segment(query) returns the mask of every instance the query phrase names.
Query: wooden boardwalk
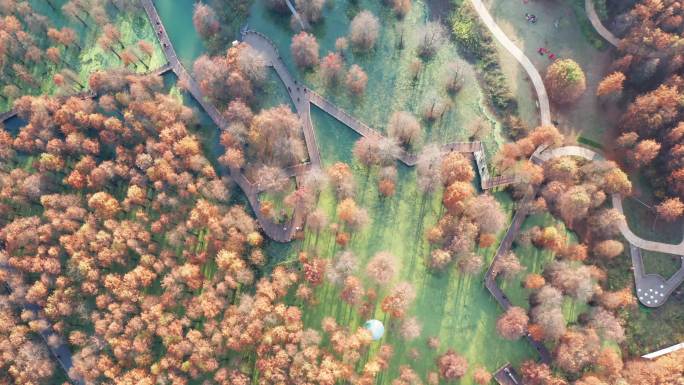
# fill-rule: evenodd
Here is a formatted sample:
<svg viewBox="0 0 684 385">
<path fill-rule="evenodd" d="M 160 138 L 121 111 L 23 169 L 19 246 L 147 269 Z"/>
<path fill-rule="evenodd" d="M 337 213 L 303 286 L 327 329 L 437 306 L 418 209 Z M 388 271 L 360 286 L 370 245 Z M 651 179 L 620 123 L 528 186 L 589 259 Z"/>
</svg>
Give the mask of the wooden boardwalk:
<svg viewBox="0 0 684 385">
<path fill-rule="evenodd" d="M 495 266 L 498 260 L 509 252 L 515 239 L 516 239 L 529 212 L 529 208 L 532 201 L 536 196 L 537 192 L 537 188 L 535 188 L 522 199 L 517 205 L 517 209 L 514 215 L 511 223 L 497 250 L 496 254 L 485 275 L 485 286 L 487 289 L 504 311 L 507 311 L 512 305 L 509 299 L 498 285 L 496 281 Z M 547 363 L 551 362 L 551 354 L 542 342 L 534 340 L 528 333 L 526 337 L 528 341 L 535 349 L 538 353 L 542 362 Z"/>
<path fill-rule="evenodd" d="M 508 363 L 500 368 L 495 372 L 493 377 L 499 385 L 523 385 L 523 382 L 521 378 L 514 368 L 510 363 Z"/>
<path fill-rule="evenodd" d="M 281 81 L 286 88 L 290 97 L 293 102 L 296 111 L 302 123 L 302 128 L 310 163 L 314 166 L 321 166 L 320 151 L 318 147 L 310 113 L 309 90 L 292 77 L 284 64 L 274 43 L 267 37 L 259 32 L 248 30 L 242 30 L 242 40 L 248 44 L 253 48 L 261 52 L 268 65 L 273 67 Z"/>
<path fill-rule="evenodd" d="M 181 81 L 186 84 L 186 89 L 200 105 L 218 128 L 222 130 L 227 130 L 228 124 L 220 112 L 204 95 L 199 85 L 179 60 L 177 55 L 152 0 L 140 0 L 150 22 L 155 30 L 156 35 L 163 49 L 164 53 L 171 68 Z M 259 224 L 266 235 L 273 240 L 279 242 L 289 242 L 297 231 L 302 227 L 304 220 L 301 210 L 296 210 L 291 220 L 283 224 L 273 222 L 261 212 L 258 197 L 258 188 L 246 178 L 240 169 L 233 168 L 229 170 L 232 179 L 242 190 L 248 199 Z"/>
</svg>

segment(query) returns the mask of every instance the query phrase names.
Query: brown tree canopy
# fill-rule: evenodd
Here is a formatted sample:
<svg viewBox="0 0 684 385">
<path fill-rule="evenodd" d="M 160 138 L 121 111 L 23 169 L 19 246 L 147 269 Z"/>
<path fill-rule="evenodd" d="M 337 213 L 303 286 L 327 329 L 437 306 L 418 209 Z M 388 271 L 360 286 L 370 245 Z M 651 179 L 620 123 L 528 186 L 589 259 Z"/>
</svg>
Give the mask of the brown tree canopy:
<svg viewBox="0 0 684 385">
<path fill-rule="evenodd" d="M 301 123 L 297 115 L 284 105 L 263 110 L 253 118 L 247 136 L 250 145 L 250 149 L 260 162 L 284 167 L 296 164 L 305 159 L 305 145 L 302 139 Z"/>
<path fill-rule="evenodd" d="M 611 94 L 617 94 L 621 92 L 623 88 L 623 84 L 626 78 L 626 76 L 621 72 L 613 72 L 605 77 L 599 84 L 596 92 L 598 96 L 603 96 Z"/>
<path fill-rule="evenodd" d="M 314 36 L 304 31 L 303 31 L 292 37 L 292 42 L 290 46 L 295 63 L 300 67 L 305 68 L 311 68 L 318 64 L 319 60 L 319 44 Z"/>
<path fill-rule="evenodd" d="M 510 340 L 516 340 L 523 336 L 526 332 L 529 319 L 526 310 L 515 306 L 508 309 L 498 320 L 496 326 L 498 333 L 504 338 Z"/>
<path fill-rule="evenodd" d="M 665 220 L 669 222 L 673 222 L 679 218 L 684 214 L 684 205 L 678 197 L 667 199 L 656 206 L 656 211 L 658 215 Z"/>
<path fill-rule="evenodd" d="M 397 139 L 402 144 L 408 146 L 414 145 L 420 137 L 421 131 L 420 123 L 418 121 L 409 111 L 395 111 L 390 117 L 387 127 L 388 135 Z"/>
<path fill-rule="evenodd" d="M 437 358 L 437 364 L 439 371 L 440 377 L 448 381 L 460 378 L 466 373 L 468 366 L 467 360 L 462 356 L 458 354 L 450 348 L 447 352 Z"/>
</svg>

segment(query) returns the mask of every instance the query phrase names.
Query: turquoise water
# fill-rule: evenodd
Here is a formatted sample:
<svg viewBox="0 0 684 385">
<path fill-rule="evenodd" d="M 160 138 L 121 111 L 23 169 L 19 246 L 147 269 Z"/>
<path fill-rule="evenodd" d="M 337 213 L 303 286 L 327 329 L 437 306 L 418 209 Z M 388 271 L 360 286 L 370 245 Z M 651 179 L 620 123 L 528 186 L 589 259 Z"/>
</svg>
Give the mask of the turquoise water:
<svg viewBox="0 0 684 385">
<path fill-rule="evenodd" d="M 194 0 L 155 0 L 156 7 L 168 34 L 180 59 L 187 68 L 192 68 L 192 62 L 200 56 L 206 51 L 206 47 L 200 37 L 197 33 L 192 22 L 192 16 Z"/>
</svg>

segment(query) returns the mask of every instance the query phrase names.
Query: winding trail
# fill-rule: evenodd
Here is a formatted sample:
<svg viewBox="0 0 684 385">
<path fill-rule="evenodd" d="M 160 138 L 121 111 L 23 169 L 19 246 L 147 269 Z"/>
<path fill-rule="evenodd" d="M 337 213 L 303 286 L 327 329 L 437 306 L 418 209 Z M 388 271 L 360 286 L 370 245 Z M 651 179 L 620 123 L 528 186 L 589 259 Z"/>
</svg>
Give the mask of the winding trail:
<svg viewBox="0 0 684 385">
<path fill-rule="evenodd" d="M 520 49 L 516 46 L 511 41 L 495 22 L 482 0 L 470 0 L 473 6 L 483 22 L 494 36 L 515 58 L 523 67 L 534 85 L 539 100 L 541 120 L 542 124 L 551 124 L 548 95 L 540 75 L 536 68 Z M 620 222 L 619 228 L 622 234 L 629 243 L 635 248 L 683 256 L 684 254 L 684 240 L 679 244 L 670 244 L 646 240 L 633 233 L 625 220 Z M 604 160 L 602 155 L 590 149 L 578 146 L 567 146 L 538 152 L 536 162 L 543 162 L 560 156 L 575 156 L 590 160 Z M 619 44 L 619 40 L 602 25 L 595 11 L 592 0 L 584 0 L 587 14 L 597 31 L 613 45 Z M 672 291 L 684 281 L 684 263 L 681 268 L 668 282 L 673 288 L 663 296 L 664 300 L 655 302 L 640 298 L 640 300 L 644 305 L 653 307 L 662 305 Z M 509 235 L 517 236 L 517 230 L 511 234 L 511 229 L 515 230 L 516 218 L 521 210 L 517 211 L 513 223 L 502 243 L 504 250 L 498 250 L 493 263 L 511 247 L 508 241 Z M 503 294 L 494 281 L 488 283 L 488 289 L 506 310 L 510 304 L 500 299 Z M 636 287 L 649 286 L 646 281 L 649 275 L 637 274 L 638 266 L 634 265 Z M 622 197 L 618 194 L 612 194 L 612 206 L 624 215 Z M 641 256 L 639 252 L 636 260 L 641 261 Z"/>
<path fill-rule="evenodd" d="M 219 129 L 227 130 L 228 126 L 227 122 L 215 106 L 207 100 L 196 81 L 189 73 L 180 61 L 171 42 L 152 0 L 140 0 L 149 20 L 156 32 L 156 36 L 160 43 L 171 68 L 181 81 L 186 84 L 186 89 L 200 105 Z M 278 242 L 289 242 L 304 223 L 304 216 L 301 210 L 295 210 L 291 219 L 287 222 L 282 224 L 273 222 L 261 212 L 258 196 L 260 188 L 247 179 L 242 170 L 230 167 L 229 171 L 232 179 L 242 190 L 246 196 L 263 231 L 270 238 Z M 305 168 L 295 166 L 290 169 L 297 178 Z M 298 109 L 300 116 L 302 112 Z"/>
<path fill-rule="evenodd" d="M 298 114 L 303 124 L 303 130 L 309 156 L 312 165 L 320 167 L 320 151 L 317 145 L 315 134 L 311 119 L 310 106 L 313 104 L 351 129 L 361 136 L 372 138 L 383 138 L 381 133 L 339 107 L 321 95 L 310 89 L 293 78 L 287 69 L 274 43 L 265 35 L 254 30 L 242 29 L 241 34 L 242 41 L 261 52 L 268 65 L 273 67 L 286 88 L 294 104 Z M 514 176 L 501 176 L 490 178 L 484 148 L 480 141 L 472 142 L 455 142 L 444 144 L 441 148 L 444 153 L 453 151 L 473 154 L 477 167 L 482 190 L 486 190 L 511 184 L 517 181 Z M 397 159 L 409 167 L 417 165 L 417 155 L 402 149 Z"/>
<path fill-rule="evenodd" d="M 522 66 L 527 73 L 535 89 L 539 103 L 541 125 L 552 125 L 549 100 L 543 80 L 536 68 L 526 55 L 511 41 L 494 20 L 486 7 L 481 0 L 470 0 L 472 5 L 482 21 L 486 26 L 495 38 Z"/>
<path fill-rule="evenodd" d="M 594 0 L 585 0 L 585 9 L 587 16 L 591 23 L 594 28 L 599 35 L 614 47 L 619 47 L 620 39 L 618 38 L 610 31 L 604 26 L 597 13 L 594 4 Z"/>
<path fill-rule="evenodd" d="M 678 244 L 670 244 L 646 240 L 633 233 L 626 220 L 619 221 L 619 229 L 623 236 L 630 243 L 630 253 L 634 270 L 635 284 L 639 301 L 647 307 L 658 307 L 663 305 L 678 286 L 684 282 L 684 263 L 676 273 L 668 280 L 657 274 L 646 274 L 643 267 L 643 260 L 641 249 L 680 256 L 684 262 L 684 240 Z M 566 146 L 543 152 L 539 155 L 541 161 L 546 161 L 563 156 L 574 156 L 589 160 L 604 160 L 602 155 L 590 149 L 578 146 Z M 618 194 L 612 194 L 611 198 L 613 207 L 624 216 L 622 197 Z"/>
</svg>

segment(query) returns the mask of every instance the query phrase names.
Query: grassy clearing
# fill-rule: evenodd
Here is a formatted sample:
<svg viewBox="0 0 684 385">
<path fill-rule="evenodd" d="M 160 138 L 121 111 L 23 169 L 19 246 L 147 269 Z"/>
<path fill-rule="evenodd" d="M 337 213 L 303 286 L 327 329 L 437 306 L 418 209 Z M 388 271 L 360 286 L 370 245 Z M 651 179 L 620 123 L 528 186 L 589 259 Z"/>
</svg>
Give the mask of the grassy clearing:
<svg viewBox="0 0 684 385">
<path fill-rule="evenodd" d="M 674 295 L 662 306 L 656 309 L 649 309 L 641 306 L 638 311 L 632 311 L 627 314 L 625 326 L 627 333 L 626 348 L 631 356 L 641 355 L 670 346 L 684 340 L 684 332 L 681 326 L 684 322 L 684 302 L 681 295 Z"/>
<path fill-rule="evenodd" d="M 517 364 L 534 354 L 524 341 L 510 342 L 499 338 L 495 332 L 495 322 L 501 311 L 482 285 L 482 273 L 474 276 L 464 276 L 452 268 L 441 274 L 432 273 L 426 267 L 425 260 L 431 249 L 423 233 L 438 220 L 442 210 L 440 193 L 427 198 L 417 191 L 414 170 L 400 166 L 397 194 L 390 198 L 379 198 L 373 172 L 369 174 L 356 163 L 352 162 L 357 184 L 357 201 L 368 210 L 372 224 L 353 235 L 349 247 L 359 259 L 361 275 L 367 262 L 377 251 L 389 251 L 400 259 L 399 275 L 394 282 L 407 281 L 414 285 L 418 297 L 408 315 L 417 317 L 423 326 L 423 332 L 417 340 L 410 342 L 401 340 L 397 332 L 397 322 L 390 319 L 376 306 L 370 316 L 385 321 L 388 331 L 383 341 L 393 345 L 396 353 L 388 371 L 378 380 L 378 384 L 389 384 L 398 374 L 399 365 L 410 364 L 423 376 L 435 369 L 434 358 L 448 348 L 453 348 L 465 355 L 473 368 L 482 364 L 489 370 L 495 370 L 507 361 Z M 329 165 L 336 161 L 350 161 L 351 147 L 357 135 L 322 111 L 312 110 L 313 118 L 322 151 L 324 164 Z M 316 290 L 317 306 L 305 305 L 304 320 L 306 326 L 318 328 L 322 319 L 328 316 L 336 318 L 341 324 L 354 328 L 366 321 L 339 299 L 340 288 L 327 283 Z M 277 256 L 273 263 L 284 263 L 295 260 L 300 250 L 309 250 L 312 255 L 331 257 L 343 250 L 335 243 L 334 234 L 323 230 L 319 235 L 308 233 L 304 240 L 287 245 L 271 245 L 268 250 Z M 334 222 L 336 201 L 331 191 L 326 191 L 321 196 L 318 207 L 324 209 Z M 437 335 L 441 341 L 441 347 L 437 352 L 427 349 L 426 338 Z M 492 247 L 476 250 L 489 264 L 496 248 Z M 504 193 L 496 195 L 508 209 L 512 203 Z M 420 353 L 420 359 L 414 360 L 408 357 L 408 351 L 415 348 Z M 472 385 L 472 379 L 468 375 L 459 383 Z M 380 299 L 387 293 L 388 288 L 378 288 Z"/>
<path fill-rule="evenodd" d="M 598 50 L 604 50 L 608 48 L 609 44 L 602 39 L 593 26 L 587 16 L 585 8 L 585 0 L 567 0 L 568 5 L 572 8 L 576 17 L 579 29 L 587 41 Z M 604 18 L 606 10 L 605 9 L 605 2 L 596 8 L 601 18 Z M 596 3 L 600 3 L 597 0 Z"/>
<path fill-rule="evenodd" d="M 631 198 L 627 198 L 623 200 L 623 206 L 626 219 L 631 230 L 637 235 L 648 240 L 650 240 L 676 244 L 682 242 L 682 225 L 680 220 L 674 223 L 668 223 L 661 219 L 656 220 L 654 212 L 649 208 Z"/>
<path fill-rule="evenodd" d="M 344 51 L 346 65 L 358 64 L 368 73 L 368 84 L 363 97 L 351 97 L 343 86 L 325 87 L 317 73 L 309 71 L 300 71 L 295 65 L 289 48 L 293 32 L 289 26 L 288 18 L 270 13 L 266 8 L 263 0 L 256 0 L 247 23 L 249 27 L 265 34 L 275 42 L 284 61 L 295 77 L 301 79 L 311 87 L 371 126 L 383 131 L 391 113 L 398 110 L 408 110 L 419 116 L 427 102 L 436 96 L 450 102 L 451 108 L 441 119 L 432 124 L 424 124 L 423 142 L 443 142 L 468 139 L 471 135 L 468 130 L 476 120 L 481 120 L 486 129 L 482 139 L 493 148 L 502 142 L 499 124 L 485 111 L 486 100 L 478 85 L 473 68 L 459 57 L 455 45 L 446 43 L 431 60 L 425 60 L 418 78 L 414 81 L 408 68 L 417 57 L 416 51 L 418 30 L 428 18 L 427 9 L 422 1 L 414 2 L 412 9 L 403 19 L 398 20 L 390 10 L 376 2 L 361 0 L 357 5 L 351 2 L 336 1 L 325 8 L 323 20 L 312 29 L 319 42 L 321 57 L 335 50 L 335 40 L 348 34 L 349 21 L 361 10 L 368 9 L 378 16 L 381 25 L 380 36 L 373 52 L 365 54 L 357 53 L 350 49 Z M 461 91 L 453 97 L 448 96 L 440 84 L 441 70 L 444 64 L 453 61 L 458 62 L 463 70 L 465 82 Z M 403 40 L 403 49 L 399 46 Z"/>
<path fill-rule="evenodd" d="M 679 256 L 645 250 L 642 250 L 644 269 L 647 274 L 658 274 L 667 279 L 676 273 L 681 268 L 682 264 L 681 257 Z"/>
<path fill-rule="evenodd" d="M 192 22 L 192 16 L 195 0 L 154 0 L 157 10 L 177 54 L 180 60 L 188 69 L 192 69 L 192 64 L 194 60 L 205 52 L 206 48 L 204 43 L 196 31 Z"/>
<path fill-rule="evenodd" d="M 584 70 L 587 81 L 587 90 L 577 102 L 570 106 L 562 108 L 553 108 L 553 118 L 560 124 L 556 125 L 569 137 L 581 136 L 594 142 L 603 143 L 607 132 L 612 125 L 613 109 L 598 100 L 595 94 L 596 87 L 605 74 L 604 72 L 611 59 L 609 53 L 597 49 L 592 43 L 597 40 L 586 37 L 592 34 L 585 25 L 588 21 L 583 12 L 583 0 L 580 8 L 577 0 L 569 0 L 564 3 L 530 2 L 523 5 L 520 1 L 493 0 L 490 8 L 492 15 L 501 28 L 511 39 L 529 58 L 542 75 L 551 62 L 547 56 L 540 56 L 537 51 L 541 46 L 547 48 L 559 58 L 569 58 L 575 60 Z M 538 123 L 538 113 L 536 105 L 536 95 L 519 63 L 499 45 L 502 69 L 510 81 L 512 90 L 516 96 L 521 116 L 532 125 Z M 525 13 L 536 14 L 538 22 L 534 24 L 528 23 L 525 18 Z"/>
</svg>

